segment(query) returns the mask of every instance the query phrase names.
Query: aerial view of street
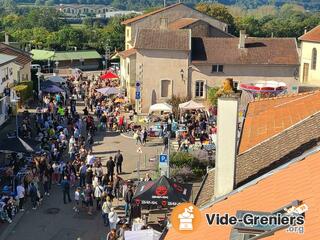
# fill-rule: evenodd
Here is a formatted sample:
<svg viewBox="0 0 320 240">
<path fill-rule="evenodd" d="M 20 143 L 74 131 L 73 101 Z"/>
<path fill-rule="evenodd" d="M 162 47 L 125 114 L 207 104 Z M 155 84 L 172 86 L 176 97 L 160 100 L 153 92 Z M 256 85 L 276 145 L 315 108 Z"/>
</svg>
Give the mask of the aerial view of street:
<svg viewBox="0 0 320 240">
<path fill-rule="evenodd" d="M 0 0 L 0 240 L 228 240 L 245 240 L 264 239 L 273 240 L 320 239 L 318 203 L 320 199 L 320 70 L 318 59 L 320 48 L 320 0 L 225 0 L 211 1 L 189 0 L 98 0 Z"/>
</svg>

